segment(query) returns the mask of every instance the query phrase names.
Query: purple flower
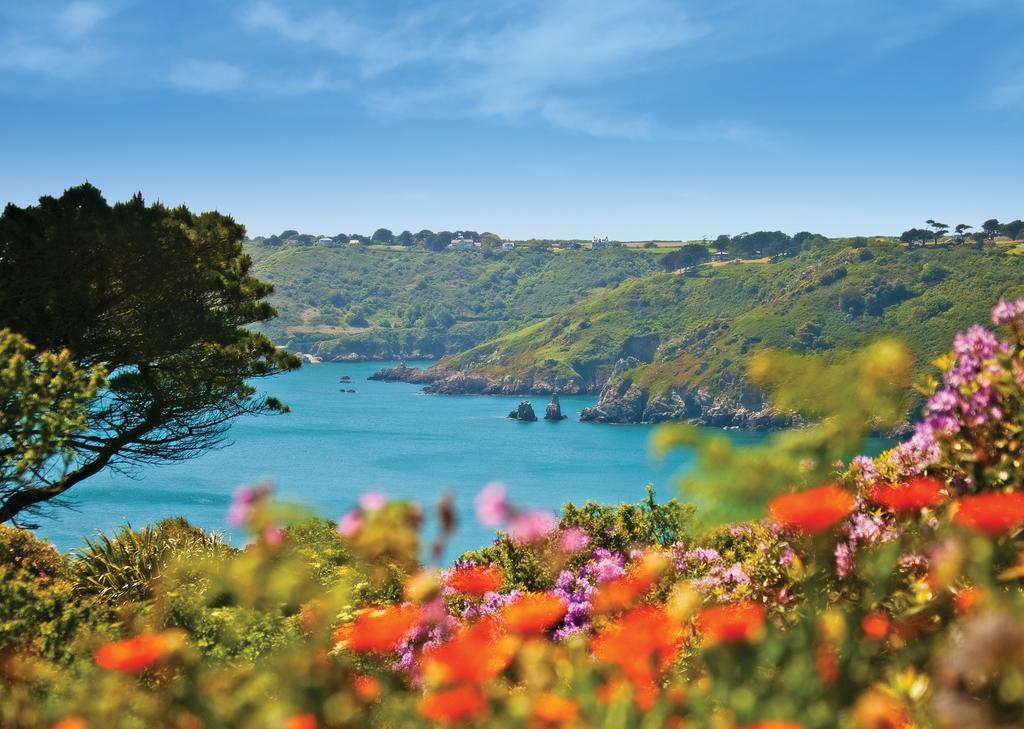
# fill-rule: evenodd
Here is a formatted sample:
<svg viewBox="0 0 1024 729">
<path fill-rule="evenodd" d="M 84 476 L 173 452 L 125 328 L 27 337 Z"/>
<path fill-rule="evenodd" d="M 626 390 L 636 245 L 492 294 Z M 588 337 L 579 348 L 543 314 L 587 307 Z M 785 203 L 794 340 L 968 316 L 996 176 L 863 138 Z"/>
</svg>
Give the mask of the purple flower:
<svg viewBox="0 0 1024 729">
<path fill-rule="evenodd" d="M 1018 299 L 1009 303 L 1002 298 L 999 301 L 991 311 L 992 322 L 997 325 L 1006 324 L 1011 322 L 1024 314 L 1024 298 Z"/>
<path fill-rule="evenodd" d="M 502 483 L 495 481 L 485 485 L 476 497 L 475 504 L 477 519 L 483 526 L 494 527 L 500 526 L 508 520 L 510 513 L 505 487 Z"/>
</svg>

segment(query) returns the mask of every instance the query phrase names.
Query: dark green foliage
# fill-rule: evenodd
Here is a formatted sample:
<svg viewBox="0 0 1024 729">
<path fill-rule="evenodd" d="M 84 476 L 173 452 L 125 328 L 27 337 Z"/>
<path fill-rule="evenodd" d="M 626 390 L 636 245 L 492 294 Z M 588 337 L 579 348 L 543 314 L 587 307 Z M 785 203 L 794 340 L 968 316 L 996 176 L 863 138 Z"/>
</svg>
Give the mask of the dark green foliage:
<svg viewBox="0 0 1024 729">
<path fill-rule="evenodd" d="M 243 227 L 220 213 L 193 214 L 184 207 L 169 209 L 160 204 L 147 206 L 140 195 L 110 207 L 96 188 L 87 184 L 67 190 L 60 198 L 42 197 L 37 205 L 23 208 L 9 204 L 0 217 L 0 325 L 23 335 L 40 350 L 67 348 L 79 367 L 102 365 L 110 372 L 109 387 L 98 392 L 89 408 L 88 431 L 68 442 L 72 456 L 69 468 L 39 472 L 34 482 L 0 497 L 0 522 L 29 513 L 108 466 L 187 459 L 219 443 L 232 419 L 242 414 L 281 411 L 280 402 L 258 396 L 249 379 L 295 368 L 299 362 L 245 326 L 272 318 L 276 312 L 265 300 L 273 288 L 249 275 L 250 259 L 242 252 Z"/>
<path fill-rule="evenodd" d="M 700 265 L 710 259 L 710 251 L 706 246 L 699 244 L 686 244 L 680 248 L 662 256 L 660 263 L 663 269 L 670 272 L 679 269 L 685 269 Z"/>
</svg>

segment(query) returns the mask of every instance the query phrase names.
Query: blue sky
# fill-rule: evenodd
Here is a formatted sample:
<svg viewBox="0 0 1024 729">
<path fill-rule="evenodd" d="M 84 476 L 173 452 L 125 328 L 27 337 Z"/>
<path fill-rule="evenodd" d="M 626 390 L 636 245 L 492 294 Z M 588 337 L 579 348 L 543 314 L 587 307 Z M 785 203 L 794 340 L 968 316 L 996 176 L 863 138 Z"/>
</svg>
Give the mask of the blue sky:
<svg viewBox="0 0 1024 729">
<path fill-rule="evenodd" d="M 148 199 L 231 213 L 256 236 L 293 228 L 318 233 L 470 228 L 516 237 L 688 238 L 761 229 L 849 234 L 898 232 L 932 217 L 951 223 L 1024 217 L 1024 0 L 565 0 L 477 1 L 79 0 L 72 2 L 0 0 L 0 201 L 26 204 L 88 178 L 114 200 L 141 190 Z"/>
</svg>

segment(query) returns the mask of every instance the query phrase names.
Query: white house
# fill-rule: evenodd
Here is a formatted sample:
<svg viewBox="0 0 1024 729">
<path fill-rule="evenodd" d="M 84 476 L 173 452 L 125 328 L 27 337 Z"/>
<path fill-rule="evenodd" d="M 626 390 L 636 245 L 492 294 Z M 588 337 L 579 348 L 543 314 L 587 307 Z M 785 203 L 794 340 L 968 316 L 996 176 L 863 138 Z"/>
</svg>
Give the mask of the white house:
<svg viewBox="0 0 1024 729">
<path fill-rule="evenodd" d="M 506 240 L 501 242 L 501 249 L 507 251 L 514 250 L 515 246 L 515 243 L 509 240 Z"/>
<path fill-rule="evenodd" d="M 460 232 L 455 239 L 454 237 L 446 248 L 449 250 L 471 250 L 480 247 L 480 242 L 474 239 L 464 237 Z"/>
<path fill-rule="evenodd" d="M 595 236 L 592 241 L 591 249 L 596 250 L 604 250 L 610 248 L 610 242 L 608 237 L 599 238 Z"/>
</svg>

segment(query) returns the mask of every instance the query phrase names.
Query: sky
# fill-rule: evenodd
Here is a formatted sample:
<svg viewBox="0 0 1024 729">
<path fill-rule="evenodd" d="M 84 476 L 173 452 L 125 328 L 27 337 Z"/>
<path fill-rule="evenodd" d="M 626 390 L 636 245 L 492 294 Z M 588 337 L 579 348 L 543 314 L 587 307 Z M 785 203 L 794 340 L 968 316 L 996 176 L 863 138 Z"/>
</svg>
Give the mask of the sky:
<svg viewBox="0 0 1024 729">
<path fill-rule="evenodd" d="M 0 202 L 26 205 L 88 179 L 113 202 L 140 191 L 149 200 L 232 214 L 254 237 L 293 229 L 316 234 L 371 233 L 375 228 L 492 231 L 509 238 L 689 239 L 763 229 L 843 235 L 896 233 L 932 218 L 951 224 L 1024 218 L 1024 0 L 351 0 L 147 0 L 0 0 Z"/>
</svg>

